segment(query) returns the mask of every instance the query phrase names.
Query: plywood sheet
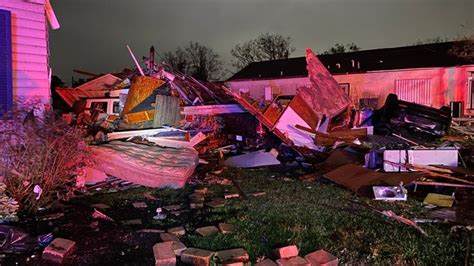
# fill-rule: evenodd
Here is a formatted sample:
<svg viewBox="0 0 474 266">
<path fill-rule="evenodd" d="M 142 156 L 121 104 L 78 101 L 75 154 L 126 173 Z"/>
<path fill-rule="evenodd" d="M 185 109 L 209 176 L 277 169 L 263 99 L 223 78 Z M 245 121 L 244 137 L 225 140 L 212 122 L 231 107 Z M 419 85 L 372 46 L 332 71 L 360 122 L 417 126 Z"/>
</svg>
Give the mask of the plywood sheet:
<svg viewBox="0 0 474 266">
<path fill-rule="evenodd" d="M 132 109 L 138 105 L 147 98 L 152 95 L 154 90 L 163 85 L 166 81 L 146 76 L 137 76 L 133 81 L 126 100 L 124 107 L 123 113 L 125 114 L 129 113 Z"/>
<path fill-rule="evenodd" d="M 180 119 L 180 113 L 179 98 L 177 97 L 162 95 L 156 95 L 155 108 L 153 127 L 160 127 L 164 125 L 174 126 L 178 126 Z"/>
</svg>

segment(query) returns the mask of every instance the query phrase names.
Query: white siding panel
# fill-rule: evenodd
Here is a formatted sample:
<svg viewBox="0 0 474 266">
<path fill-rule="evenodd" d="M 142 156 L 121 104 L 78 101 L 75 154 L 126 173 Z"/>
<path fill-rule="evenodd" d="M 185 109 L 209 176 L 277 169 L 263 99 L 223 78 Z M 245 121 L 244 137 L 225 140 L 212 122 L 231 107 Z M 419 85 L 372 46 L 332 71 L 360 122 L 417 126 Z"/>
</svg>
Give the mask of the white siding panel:
<svg viewBox="0 0 474 266">
<path fill-rule="evenodd" d="M 40 22 L 44 23 L 45 19 L 45 15 L 44 11 L 42 12 L 33 12 L 21 9 L 12 8 L 8 9 L 11 11 L 12 15 L 12 19 L 23 19 L 27 20 Z M 0 4 L 0 10 L 2 7 L 0 2 Z"/>
<path fill-rule="evenodd" d="M 24 36 L 28 37 L 41 38 L 46 39 L 46 30 L 44 29 L 34 29 L 19 27 L 13 27 L 12 30 L 12 35 L 19 36 Z"/>
<path fill-rule="evenodd" d="M 47 71 L 24 71 L 18 70 L 20 71 L 14 71 L 13 74 L 13 79 L 23 79 L 42 80 L 46 80 L 49 78 L 48 73 Z"/>
<path fill-rule="evenodd" d="M 12 61 L 19 62 L 27 62 L 40 63 L 44 63 L 44 64 L 48 63 L 47 57 L 44 55 L 27 54 L 23 53 L 13 53 L 12 56 Z"/>
<path fill-rule="evenodd" d="M 16 87 L 13 93 L 14 93 L 14 96 L 32 96 L 30 97 L 37 96 L 43 96 L 48 97 L 50 96 L 50 92 L 48 87 L 38 87 L 34 89 L 33 89 L 29 87 Z"/>
<path fill-rule="evenodd" d="M 47 56 L 48 54 L 47 48 L 46 47 L 42 47 L 29 45 L 13 45 L 12 48 L 12 52 L 15 53 L 31 54 L 36 55 L 40 55 Z"/>
<path fill-rule="evenodd" d="M 48 67 L 47 64 L 41 63 L 22 62 L 13 62 L 13 70 L 16 71 L 47 71 Z"/>
<path fill-rule="evenodd" d="M 24 1 L 16 0 L 3 0 L 0 2 L 0 6 L 7 9 L 18 9 L 30 11 L 39 13 L 44 12 L 44 5 L 41 5 L 33 3 L 29 3 Z"/>
<path fill-rule="evenodd" d="M 13 86 L 19 88 L 19 87 L 26 88 L 44 88 L 49 86 L 49 81 L 47 80 L 42 80 L 28 79 L 24 79 L 16 80 L 18 79 L 13 79 Z"/>
<path fill-rule="evenodd" d="M 15 45 L 15 44 L 18 45 L 18 44 L 23 45 L 29 45 L 43 47 L 47 47 L 46 41 L 45 38 L 38 38 L 21 36 L 17 36 L 13 35 L 12 38 L 12 44 Z"/>
<path fill-rule="evenodd" d="M 30 29 L 46 30 L 46 26 L 45 22 L 40 22 L 28 20 L 20 19 L 13 19 L 11 20 L 12 28 L 20 27 Z"/>
</svg>

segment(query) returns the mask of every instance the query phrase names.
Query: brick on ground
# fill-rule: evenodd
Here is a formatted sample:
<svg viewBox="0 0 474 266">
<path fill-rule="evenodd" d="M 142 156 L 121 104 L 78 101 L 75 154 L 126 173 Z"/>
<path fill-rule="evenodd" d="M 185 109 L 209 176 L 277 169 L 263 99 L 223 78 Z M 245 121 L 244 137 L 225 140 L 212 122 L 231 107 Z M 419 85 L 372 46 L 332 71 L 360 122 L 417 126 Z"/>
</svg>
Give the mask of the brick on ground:
<svg viewBox="0 0 474 266">
<path fill-rule="evenodd" d="M 203 202 L 205 199 L 204 195 L 199 193 L 192 193 L 194 194 L 190 194 L 188 197 L 191 201 L 196 202 Z"/>
<path fill-rule="evenodd" d="M 191 202 L 190 205 L 190 209 L 200 209 L 204 207 L 204 203 L 202 202 Z"/>
<path fill-rule="evenodd" d="M 167 230 L 167 232 L 173 234 L 177 236 L 182 236 L 186 234 L 185 228 L 182 226 L 177 226 L 179 227 L 174 227 Z"/>
<path fill-rule="evenodd" d="M 212 200 L 208 202 L 207 201 L 206 206 L 213 208 L 219 208 L 225 206 L 225 202 L 224 201 L 220 201 Z"/>
<path fill-rule="evenodd" d="M 176 265 L 176 256 L 172 248 L 172 242 L 165 242 L 161 243 L 158 243 L 153 246 L 153 250 L 155 261 L 155 265 L 158 266 L 172 266 Z"/>
<path fill-rule="evenodd" d="M 262 191 L 258 192 L 254 192 L 249 195 L 256 197 L 265 196 L 266 194 L 266 192 Z"/>
<path fill-rule="evenodd" d="M 311 266 L 311 265 L 308 261 L 303 258 L 299 256 L 294 257 L 285 259 L 278 259 L 277 261 L 277 265 L 286 266 Z"/>
<path fill-rule="evenodd" d="M 172 248 L 176 256 L 181 256 L 182 252 L 188 248 L 181 242 L 179 241 L 173 241 L 172 244 Z"/>
<path fill-rule="evenodd" d="M 240 197 L 239 193 L 225 193 L 224 196 L 225 199 L 229 199 L 238 198 Z"/>
<path fill-rule="evenodd" d="M 234 225 L 225 223 L 219 223 L 218 225 L 219 231 L 223 234 L 230 234 L 234 233 L 235 229 Z"/>
<path fill-rule="evenodd" d="M 146 208 L 149 206 L 144 202 L 135 202 L 131 204 L 134 206 L 132 207 L 139 208 Z"/>
<path fill-rule="evenodd" d="M 163 242 L 168 242 L 179 241 L 179 239 L 176 235 L 168 233 L 162 233 L 161 232 L 160 237 Z"/>
<path fill-rule="evenodd" d="M 176 204 L 175 205 L 171 205 L 163 206 L 162 208 L 166 210 L 167 211 L 176 211 L 181 209 L 181 206 Z"/>
<path fill-rule="evenodd" d="M 205 227 L 197 228 L 196 231 L 196 233 L 202 236 L 207 236 L 219 233 L 219 229 L 215 226 L 207 226 Z"/>
<path fill-rule="evenodd" d="M 213 256 L 214 252 L 202 249 L 194 248 L 189 248 L 187 249 L 181 253 L 181 262 L 197 266 L 208 266 Z"/>
<path fill-rule="evenodd" d="M 243 262 L 226 262 L 221 264 L 223 266 L 243 266 L 247 265 Z"/>
<path fill-rule="evenodd" d="M 224 250 L 216 252 L 215 254 L 217 258 L 218 258 L 220 262 L 246 262 L 249 260 L 249 256 L 247 252 L 247 251 L 242 248 L 236 248 L 234 249 Z"/>
<path fill-rule="evenodd" d="M 274 249 L 273 252 L 274 256 L 277 258 L 289 258 L 298 256 L 298 249 L 296 245 L 292 245 L 284 247 Z"/>
<path fill-rule="evenodd" d="M 277 266 L 277 265 L 273 260 L 266 258 L 268 259 L 264 259 L 264 260 L 259 262 L 254 265 L 256 266 Z"/>
<path fill-rule="evenodd" d="M 337 266 L 339 262 L 337 257 L 322 249 L 315 251 L 306 255 L 305 259 L 313 265 L 335 266 Z"/>
<path fill-rule="evenodd" d="M 198 187 L 200 188 L 196 188 L 194 191 L 195 193 L 204 194 L 208 193 L 208 188 L 206 187 Z"/>
<path fill-rule="evenodd" d="M 74 251 L 76 246 L 75 242 L 67 239 L 61 238 L 56 238 L 45 248 L 42 254 L 42 258 L 47 261 L 48 261 L 61 264 L 65 262 L 68 258 Z"/>
</svg>

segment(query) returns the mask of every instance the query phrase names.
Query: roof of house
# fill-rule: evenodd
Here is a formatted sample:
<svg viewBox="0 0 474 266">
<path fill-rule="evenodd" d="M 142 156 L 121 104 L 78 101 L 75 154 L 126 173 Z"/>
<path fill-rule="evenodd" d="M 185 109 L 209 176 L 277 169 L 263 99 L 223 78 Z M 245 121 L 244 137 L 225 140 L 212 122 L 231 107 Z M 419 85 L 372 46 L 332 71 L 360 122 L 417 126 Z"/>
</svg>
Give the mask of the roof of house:
<svg viewBox="0 0 474 266">
<path fill-rule="evenodd" d="M 451 51 L 453 47 L 463 45 L 473 45 L 466 42 L 446 42 L 440 43 L 390 48 L 377 49 L 335 54 L 319 55 L 317 56 L 333 75 L 337 74 L 360 73 L 371 71 L 402 69 L 436 67 L 444 67 L 470 64 L 470 62 L 466 59 L 455 56 Z M 305 57 L 297 57 L 293 58 L 258 62 L 251 63 L 228 79 L 228 81 L 237 80 L 280 78 L 308 76 Z"/>
</svg>

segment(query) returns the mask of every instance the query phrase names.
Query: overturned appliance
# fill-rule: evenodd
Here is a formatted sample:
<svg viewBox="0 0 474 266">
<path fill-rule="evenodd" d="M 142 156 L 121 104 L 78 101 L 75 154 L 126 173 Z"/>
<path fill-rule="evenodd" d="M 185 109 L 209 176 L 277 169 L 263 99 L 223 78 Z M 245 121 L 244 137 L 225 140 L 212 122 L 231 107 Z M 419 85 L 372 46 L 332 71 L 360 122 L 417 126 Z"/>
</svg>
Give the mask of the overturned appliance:
<svg viewBox="0 0 474 266">
<path fill-rule="evenodd" d="M 374 126 L 375 133 L 382 135 L 389 135 L 393 133 L 403 133 L 423 138 L 427 137 L 433 139 L 443 137 L 447 132 L 451 124 L 451 118 L 450 109 L 447 107 L 442 107 L 438 109 L 418 104 L 400 100 L 396 94 L 388 94 L 385 104 L 381 109 L 375 111 L 371 118 L 369 118 Z"/>
</svg>

